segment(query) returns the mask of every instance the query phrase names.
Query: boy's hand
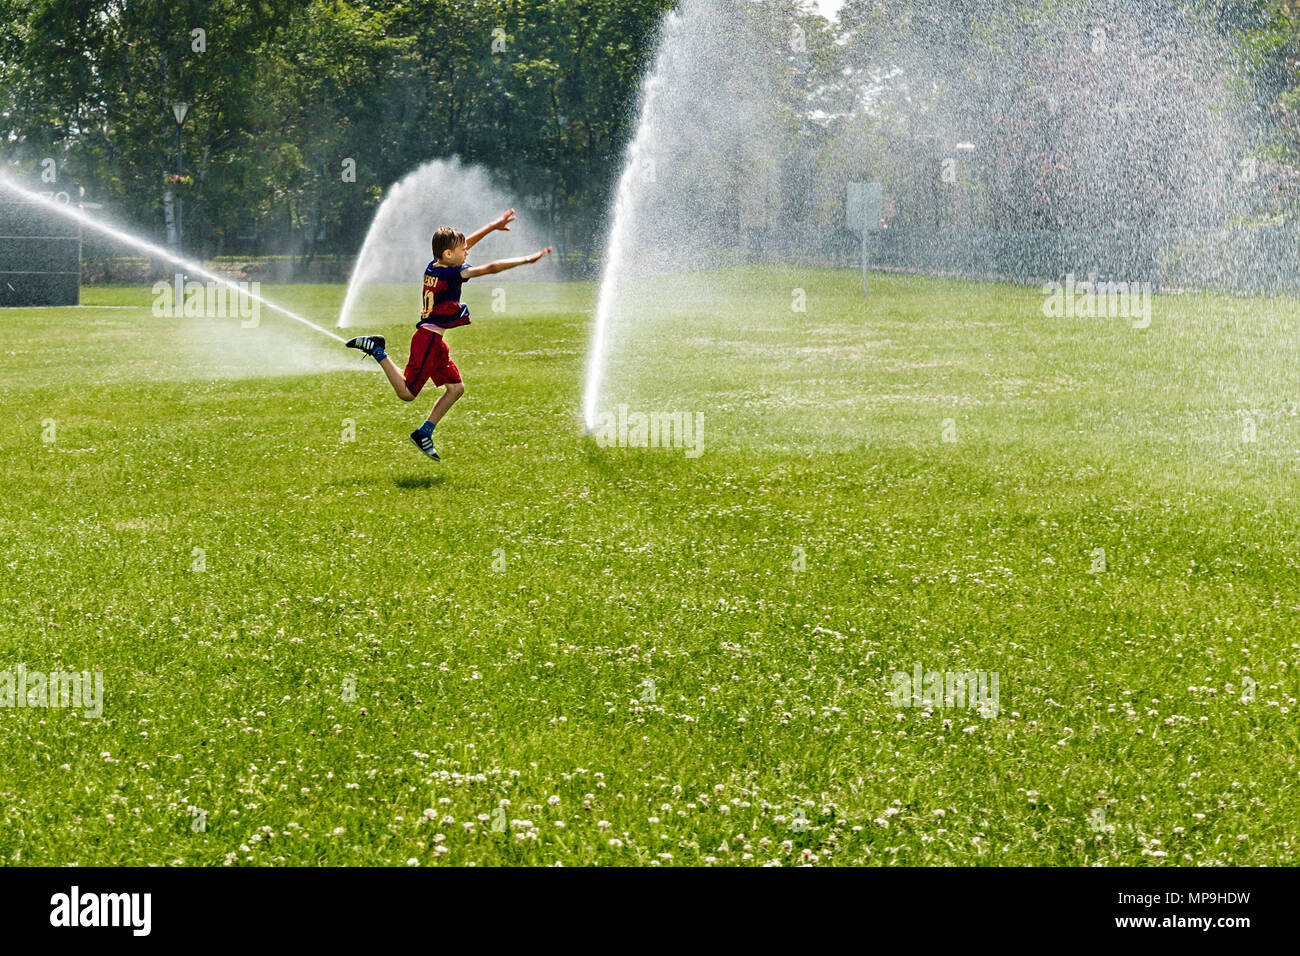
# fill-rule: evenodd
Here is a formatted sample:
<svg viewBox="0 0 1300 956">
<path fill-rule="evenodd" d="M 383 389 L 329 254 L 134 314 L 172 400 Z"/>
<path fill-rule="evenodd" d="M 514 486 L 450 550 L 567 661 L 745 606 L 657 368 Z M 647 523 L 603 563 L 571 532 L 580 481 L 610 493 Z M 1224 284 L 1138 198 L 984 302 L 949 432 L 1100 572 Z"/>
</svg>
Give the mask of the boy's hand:
<svg viewBox="0 0 1300 956">
<path fill-rule="evenodd" d="M 531 255 L 526 257 L 526 261 L 531 264 L 539 261 L 546 256 L 552 253 L 553 247 L 549 247 Z"/>
<path fill-rule="evenodd" d="M 471 235 L 467 237 L 466 245 L 467 249 L 471 249 L 479 242 L 493 231 L 510 231 L 510 225 L 516 221 L 515 209 L 510 209 L 500 217 Z"/>
</svg>

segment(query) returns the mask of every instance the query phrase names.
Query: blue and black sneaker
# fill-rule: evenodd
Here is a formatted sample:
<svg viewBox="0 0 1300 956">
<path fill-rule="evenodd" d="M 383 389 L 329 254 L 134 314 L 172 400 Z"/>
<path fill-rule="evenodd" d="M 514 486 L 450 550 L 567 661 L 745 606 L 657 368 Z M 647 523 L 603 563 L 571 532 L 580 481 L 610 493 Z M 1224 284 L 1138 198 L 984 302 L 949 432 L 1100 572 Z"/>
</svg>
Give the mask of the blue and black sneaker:
<svg viewBox="0 0 1300 956">
<path fill-rule="evenodd" d="M 372 357 L 381 359 L 385 356 L 386 339 L 382 336 L 363 336 L 352 339 L 346 343 L 346 347 L 359 350 Z"/>
<path fill-rule="evenodd" d="M 413 442 L 426 456 L 435 461 L 441 460 L 435 448 L 430 435 L 418 429 L 411 433 L 410 437 Z"/>
</svg>

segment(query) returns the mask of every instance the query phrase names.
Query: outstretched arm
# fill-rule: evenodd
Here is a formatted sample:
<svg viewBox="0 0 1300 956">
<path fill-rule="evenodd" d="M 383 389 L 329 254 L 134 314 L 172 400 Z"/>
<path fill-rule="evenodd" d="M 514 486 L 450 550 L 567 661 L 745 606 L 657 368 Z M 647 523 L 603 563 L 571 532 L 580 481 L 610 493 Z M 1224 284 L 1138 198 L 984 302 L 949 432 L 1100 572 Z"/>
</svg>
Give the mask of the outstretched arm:
<svg viewBox="0 0 1300 956">
<path fill-rule="evenodd" d="M 495 231 L 510 231 L 510 226 L 516 219 L 515 209 L 511 209 L 496 220 L 467 237 L 466 242 L 467 249 L 474 246 L 487 235 Z"/>
<path fill-rule="evenodd" d="M 471 279 L 480 276 L 498 273 L 522 266 L 535 263 L 552 252 L 553 247 L 547 247 L 546 249 L 525 257 L 497 261 L 486 265 L 474 267 L 465 270 L 463 274 L 465 279 Z"/>
</svg>

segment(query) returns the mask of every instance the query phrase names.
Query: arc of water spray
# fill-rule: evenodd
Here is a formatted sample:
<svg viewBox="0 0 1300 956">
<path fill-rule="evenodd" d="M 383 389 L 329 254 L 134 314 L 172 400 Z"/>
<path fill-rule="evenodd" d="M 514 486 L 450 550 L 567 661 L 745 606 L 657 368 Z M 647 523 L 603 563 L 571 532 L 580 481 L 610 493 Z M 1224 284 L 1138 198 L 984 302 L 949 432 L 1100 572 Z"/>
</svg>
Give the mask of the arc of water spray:
<svg viewBox="0 0 1300 956">
<path fill-rule="evenodd" d="M 626 163 L 617 186 L 613 220 L 594 320 L 593 335 L 588 357 L 583 412 L 587 432 L 595 431 L 597 408 L 607 356 L 606 338 L 610 317 L 617 295 L 617 283 L 622 260 L 630 209 L 634 199 L 634 179 L 638 156 L 647 150 L 644 130 L 640 130 L 628 150 Z"/>
<path fill-rule="evenodd" d="M 655 63 L 645 76 L 640 90 L 636 132 L 625 153 L 624 166 L 616 189 L 604 267 L 598 297 L 586 370 L 583 413 L 586 430 L 592 433 L 596 428 L 597 410 L 608 357 L 608 337 L 611 318 L 617 300 L 625 250 L 629 246 L 638 197 L 638 181 L 657 147 L 650 117 L 662 92 L 665 73 L 669 70 L 672 45 L 668 40 L 681 25 L 681 15 L 675 11 L 667 14 L 661 26 Z"/>
<path fill-rule="evenodd" d="M 616 296 L 617 271 L 621 260 L 624 230 L 622 211 L 625 204 L 631 202 L 631 180 L 633 165 L 629 162 L 623 172 L 616 193 L 614 224 L 610 236 L 606 262 L 599 292 L 587 365 L 583 413 L 585 426 L 588 432 L 594 431 L 604 368 L 607 359 L 606 337 L 610 316 Z"/>
<path fill-rule="evenodd" d="M 595 431 L 598 403 L 608 356 L 607 336 L 611 317 L 617 298 L 625 247 L 628 243 L 637 195 L 637 177 L 654 150 L 653 132 L 647 120 L 662 83 L 657 78 L 663 70 L 665 51 L 661 48 L 655 66 L 643 81 L 635 135 L 626 150 L 624 166 L 616 190 L 606 256 L 595 313 L 592 339 L 587 364 L 583 413 L 587 432 Z M 665 20 L 664 33 L 673 28 L 678 16 L 671 12 Z"/>
<path fill-rule="evenodd" d="M 75 206 L 60 204 L 38 193 L 24 188 L 0 174 L 0 185 L 56 214 L 107 235 L 152 257 L 163 259 L 181 267 L 186 271 L 222 285 L 272 310 L 340 343 L 346 342 L 343 338 L 303 317 L 256 294 L 234 282 L 206 269 L 199 264 L 179 256 L 159 246 L 119 230 L 88 215 Z"/>
</svg>

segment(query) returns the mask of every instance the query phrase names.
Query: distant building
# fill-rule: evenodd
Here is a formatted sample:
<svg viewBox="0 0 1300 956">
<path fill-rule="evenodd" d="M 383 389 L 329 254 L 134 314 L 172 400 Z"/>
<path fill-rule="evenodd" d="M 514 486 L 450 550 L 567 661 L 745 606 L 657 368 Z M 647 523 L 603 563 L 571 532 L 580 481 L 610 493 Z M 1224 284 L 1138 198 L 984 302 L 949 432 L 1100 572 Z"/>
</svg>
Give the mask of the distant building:
<svg viewBox="0 0 1300 956">
<path fill-rule="evenodd" d="M 52 213 L 39 202 L 0 186 L 0 307 L 35 306 L 78 306 L 81 268 L 81 226 L 75 220 Z M 85 190 L 75 184 L 60 188 L 47 185 L 25 187 L 57 203 L 80 205 Z"/>
</svg>

